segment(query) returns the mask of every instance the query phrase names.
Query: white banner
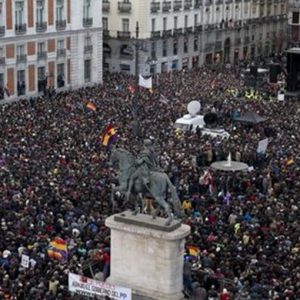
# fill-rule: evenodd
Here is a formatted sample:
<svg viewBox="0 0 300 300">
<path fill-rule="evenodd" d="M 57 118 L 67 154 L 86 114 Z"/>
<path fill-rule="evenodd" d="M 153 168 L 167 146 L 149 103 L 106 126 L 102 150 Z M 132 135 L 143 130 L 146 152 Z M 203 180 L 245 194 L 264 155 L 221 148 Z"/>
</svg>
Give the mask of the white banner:
<svg viewBox="0 0 300 300">
<path fill-rule="evenodd" d="M 264 139 L 260 141 L 259 141 L 257 149 L 257 153 L 265 153 L 268 145 L 268 138 L 267 138 L 265 139 Z"/>
<path fill-rule="evenodd" d="M 152 77 L 151 77 L 147 79 L 146 79 L 141 75 L 139 75 L 139 86 L 147 88 L 147 89 L 151 89 L 152 87 Z"/>
<path fill-rule="evenodd" d="M 126 288 L 120 287 L 103 282 L 95 280 L 82 276 L 73 273 L 69 273 L 69 278 L 68 283 L 69 291 L 89 297 L 93 297 L 97 296 L 102 297 L 108 296 L 111 300 L 131 300 L 131 296 L 132 292 L 130 288 Z"/>
</svg>

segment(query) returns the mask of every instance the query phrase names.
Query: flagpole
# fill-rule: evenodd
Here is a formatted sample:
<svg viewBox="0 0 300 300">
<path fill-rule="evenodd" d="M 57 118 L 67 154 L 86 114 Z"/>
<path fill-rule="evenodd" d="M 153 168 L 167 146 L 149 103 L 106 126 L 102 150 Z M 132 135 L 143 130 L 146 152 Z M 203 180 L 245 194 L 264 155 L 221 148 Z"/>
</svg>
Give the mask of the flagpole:
<svg viewBox="0 0 300 300">
<path fill-rule="evenodd" d="M 139 47 L 138 43 L 139 33 L 139 23 L 137 20 L 136 25 L 136 34 L 135 51 L 135 67 L 136 83 L 136 87 L 138 91 L 139 75 Z"/>
</svg>

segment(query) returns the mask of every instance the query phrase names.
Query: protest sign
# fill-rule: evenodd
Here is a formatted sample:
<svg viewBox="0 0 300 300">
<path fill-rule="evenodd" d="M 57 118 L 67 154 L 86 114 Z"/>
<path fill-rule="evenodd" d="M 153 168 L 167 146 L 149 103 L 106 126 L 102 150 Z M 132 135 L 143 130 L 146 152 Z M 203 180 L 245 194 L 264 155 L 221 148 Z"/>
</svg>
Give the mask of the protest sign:
<svg viewBox="0 0 300 300">
<path fill-rule="evenodd" d="M 131 300 L 131 293 L 132 293 L 130 288 L 125 288 L 116 286 L 108 283 L 95 280 L 82 276 L 73 273 L 69 273 L 69 281 L 68 283 L 69 291 L 92 298 L 96 296 L 103 297 L 107 296 L 113 300 Z"/>
</svg>

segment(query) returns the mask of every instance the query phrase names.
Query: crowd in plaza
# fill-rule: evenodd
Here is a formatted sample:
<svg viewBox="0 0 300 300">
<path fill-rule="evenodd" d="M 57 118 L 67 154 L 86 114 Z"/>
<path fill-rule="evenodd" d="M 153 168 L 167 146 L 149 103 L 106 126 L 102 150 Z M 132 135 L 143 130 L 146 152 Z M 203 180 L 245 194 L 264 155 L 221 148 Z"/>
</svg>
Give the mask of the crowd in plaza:
<svg viewBox="0 0 300 300">
<path fill-rule="evenodd" d="M 34 299 L 38 300 L 71 299 L 81 299 L 68 293 L 68 273 L 72 272 L 103 280 L 109 276 L 110 248 L 109 229 L 105 227 L 105 218 L 112 213 L 110 198 L 111 186 L 117 184 L 116 175 L 118 170 L 108 164 L 110 151 L 101 144 L 101 134 L 106 126 L 111 123 L 117 131 L 119 138 L 116 144 L 137 155 L 145 138 L 151 139 L 157 150 L 157 156 L 161 167 L 169 176 L 177 190 L 185 212 L 184 222 L 191 226 L 192 231 L 186 245 L 196 247 L 199 251 L 198 257 L 193 257 L 187 252 L 186 259 L 189 266 L 186 270 L 189 283 L 186 291 L 192 299 L 258 299 L 287 300 L 300 299 L 300 241 L 299 237 L 300 151 L 300 104 L 296 102 L 279 102 L 276 97 L 276 86 L 265 86 L 259 99 L 244 99 L 248 88 L 243 85 L 238 68 L 221 68 L 217 70 L 203 67 L 198 69 L 161 74 L 155 77 L 153 90 L 142 89 L 133 91 L 135 80 L 133 76 L 117 74 L 104 75 L 104 84 L 75 91 L 68 91 L 45 97 L 0 105 L 1 144 L 0 163 L 0 299 Z M 201 101 L 203 115 L 212 111 L 218 115 L 218 125 L 230 133 L 230 138 L 222 140 L 190 131 L 184 133 L 174 129 L 174 121 L 186 112 L 186 106 L 192 99 Z M 245 162 L 251 167 L 248 172 L 227 174 L 209 168 L 212 162 L 226 159 L 230 150 L 233 160 Z M 68 253 L 65 261 L 52 259 L 47 252 L 50 243 L 56 236 L 67 242 Z M 234 121 L 235 116 L 241 115 L 246 111 L 253 111 L 266 118 L 265 122 L 252 126 Z M 257 143 L 266 137 L 270 139 L 266 153 L 257 155 Z M 30 257 L 29 268 L 24 267 L 21 263 L 22 253 Z M 96 105 L 96 111 L 90 110 L 85 106 L 89 101 Z"/>
</svg>

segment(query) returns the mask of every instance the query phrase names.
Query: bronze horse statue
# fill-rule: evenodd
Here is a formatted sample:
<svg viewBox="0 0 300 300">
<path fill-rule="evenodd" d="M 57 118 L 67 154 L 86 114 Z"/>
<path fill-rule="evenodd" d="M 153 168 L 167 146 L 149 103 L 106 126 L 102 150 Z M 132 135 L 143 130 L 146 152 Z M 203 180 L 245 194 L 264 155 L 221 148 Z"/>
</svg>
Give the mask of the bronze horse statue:
<svg viewBox="0 0 300 300">
<path fill-rule="evenodd" d="M 166 225 L 170 225 L 173 219 L 173 214 L 169 204 L 167 201 L 168 197 L 168 192 L 170 192 L 175 216 L 179 218 L 183 218 L 183 213 L 179 199 L 175 188 L 167 175 L 162 172 L 151 171 L 149 177 L 149 184 L 146 185 L 141 178 L 138 178 L 134 181 L 133 190 L 129 192 L 134 194 L 136 200 L 135 203 L 135 209 L 132 214 L 137 214 L 139 210 L 137 197 L 138 198 L 140 194 L 143 198 L 144 197 L 150 194 L 158 205 L 152 218 L 156 218 L 162 207 L 167 216 Z M 121 193 L 127 193 L 130 179 L 137 168 L 136 159 L 133 154 L 126 150 L 121 148 L 113 148 L 110 157 L 110 165 L 118 164 L 119 172 L 118 177 L 119 185 L 112 188 L 111 195 L 111 200 L 113 207 L 116 205 L 115 200 L 115 194 L 117 191 Z"/>
</svg>

